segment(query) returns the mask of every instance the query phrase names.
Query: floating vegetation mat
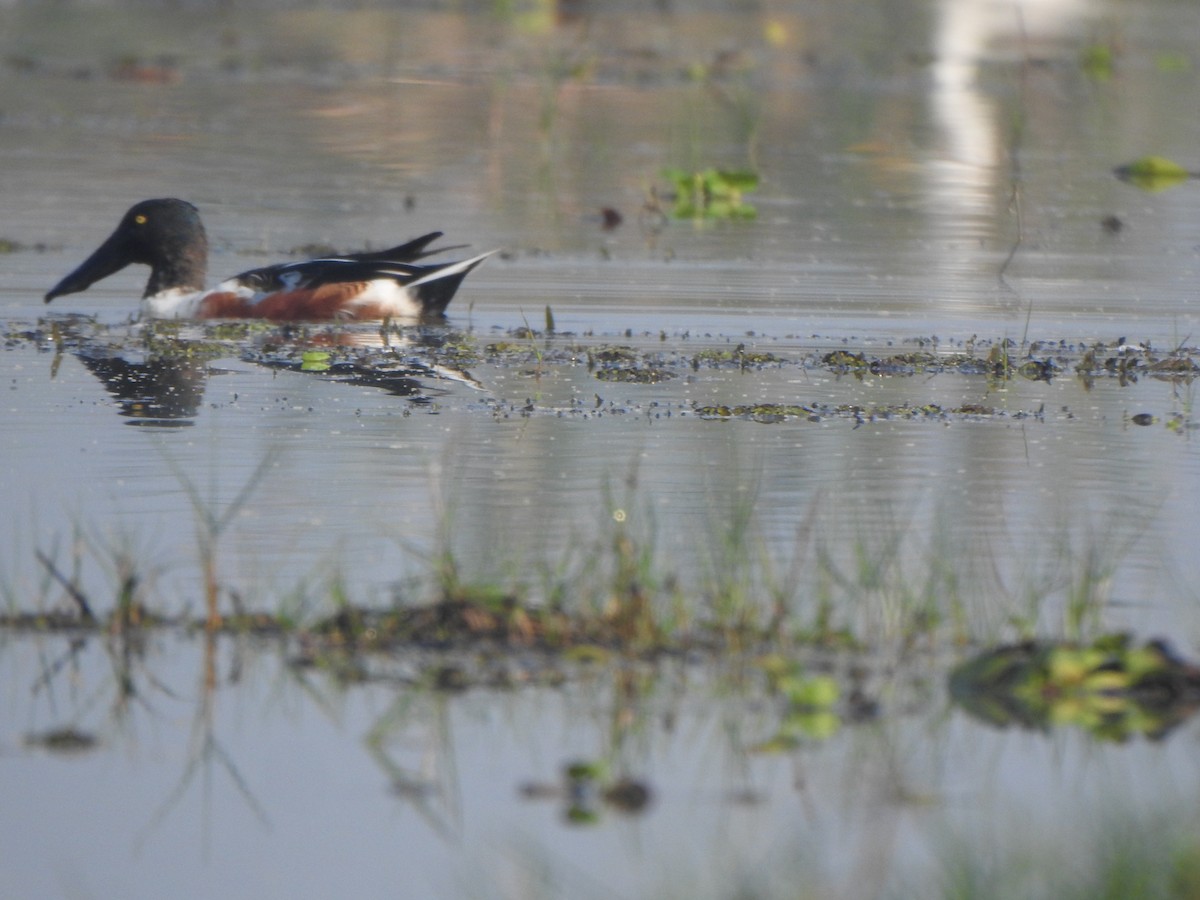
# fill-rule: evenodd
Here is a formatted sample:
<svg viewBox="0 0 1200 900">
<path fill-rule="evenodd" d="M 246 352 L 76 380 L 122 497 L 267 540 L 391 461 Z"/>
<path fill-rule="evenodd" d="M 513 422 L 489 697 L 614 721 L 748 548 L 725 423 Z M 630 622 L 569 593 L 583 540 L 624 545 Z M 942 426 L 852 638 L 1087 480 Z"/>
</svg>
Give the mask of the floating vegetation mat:
<svg viewBox="0 0 1200 900">
<path fill-rule="evenodd" d="M 753 748 L 758 753 L 787 752 L 800 742 L 827 739 L 844 726 L 876 718 L 883 710 L 879 684 L 882 669 L 867 649 L 845 640 L 818 639 L 778 628 L 736 628 L 706 625 L 669 634 L 631 597 L 599 613 L 574 613 L 527 606 L 512 595 L 486 598 L 447 598 L 425 605 L 374 610 L 350 605 L 305 626 L 266 614 L 232 614 L 209 622 L 155 616 L 135 605 L 98 619 L 89 615 L 12 613 L 0 616 L 0 630 L 15 635 L 58 633 L 81 639 L 94 634 L 112 640 L 139 640 L 150 630 L 172 629 L 210 637 L 240 635 L 280 641 L 293 668 L 322 670 L 344 682 L 402 682 L 442 691 L 562 684 L 601 667 L 665 659 L 702 664 L 741 658 L 757 689 L 779 700 L 778 731 Z M 951 668 L 946 683 L 953 702 L 974 718 L 992 726 L 1049 732 L 1057 728 L 1080 728 L 1099 740 L 1163 739 L 1200 710 L 1200 665 L 1183 659 L 1161 638 L 1140 643 L 1122 633 L 1102 635 L 1091 642 L 1031 640 L 983 648 Z M 73 735 L 40 736 L 47 745 L 76 747 Z"/>
<path fill-rule="evenodd" d="M 4 348 L 33 347 L 52 355 L 52 374 L 65 354 L 75 355 L 102 383 L 134 425 L 187 426 L 199 411 L 209 376 L 222 372 L 219 360 L 236 359 L 245 364 L 384 391 L 408 401 L 401 412 L 423 407 L 438 411 L 453 400 L 462 411 L 483 410 L 498 418 L 545 416 L 589 418 L 632 414 L 655 418 L 694 417 L 709 421 L 742 420 L 763 424 L 841 420 L 856 424 L 883 421 L 931 422 L 1073 418 L 1066 405 L 1048 411 L 1041 401 L 1021 409 L 1010 394 L 1001 402 L 988 402 L 992 394 L 1010 383 L 1075 380 L 1087 391 L 1100 380 L 1126 387 L 1147 379 L 1187 386 L 1200 374 L 1200 350 L 1185 345 L 1163 350 L 1146 343 L 1035 342 L 1022 347 L 1009 340 L 942 341 L 934 337 L 914 338 L 901 344 L 860 340 L 853 349 L 840 339 L 745 335 L 739 338 L 623 332 L 618 338 L 518 328 L 484 335 L 443 326 L 398 326 L 391 324 L 280 326 L 264 323 L 135 323 L 111 328 L 78 316 L 9 327 Z M 909 379 L 915 396 L 896 401 L 839 402 L 810 398 L 803 382 L 819 375 L 869 384 Z M 1128 422 L 1185 431 L 1193 426 L 1186 404 L 1164 413 L 1130 412 Z M 940 393 L 945 378 L 967 379 L 965 391 L 947 404 Z M 552 378 L 571 377 L 570 392 L 543 390 Z M 726 400 L 731 375 L 746 378 L 737 384 L 738 403 Z M 754 397 L 757 378 L 763 396 Z"/>
</svg>

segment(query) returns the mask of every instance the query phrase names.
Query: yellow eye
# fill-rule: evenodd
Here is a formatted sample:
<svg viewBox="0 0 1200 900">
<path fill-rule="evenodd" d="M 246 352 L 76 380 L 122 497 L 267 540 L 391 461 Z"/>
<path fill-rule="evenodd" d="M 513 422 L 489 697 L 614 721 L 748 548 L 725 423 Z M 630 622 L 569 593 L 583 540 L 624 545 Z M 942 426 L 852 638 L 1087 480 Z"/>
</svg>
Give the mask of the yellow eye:
<svg viewBox="0 0 1200 900">
<path fill-rule="evenodd" d="M 147 218 L 144 214 L 140 214 L 135 217 L 135 223 L 141 225 L 147 223 Z"/>
</svg>

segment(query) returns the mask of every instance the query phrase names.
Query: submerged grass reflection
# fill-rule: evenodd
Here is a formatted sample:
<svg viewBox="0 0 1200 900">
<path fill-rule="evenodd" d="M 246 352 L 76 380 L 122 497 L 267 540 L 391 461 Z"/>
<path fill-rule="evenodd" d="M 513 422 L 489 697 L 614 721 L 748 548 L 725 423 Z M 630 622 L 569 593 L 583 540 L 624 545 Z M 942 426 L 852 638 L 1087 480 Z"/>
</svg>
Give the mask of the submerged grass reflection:
<svg viewBox="0 0 1200 900">
<path fill-rule="evenodd" d="M 420 561 L 425 573 L 403 582 L 390 606 L 371 606 L 352 594 L 335 559 L 276 600 L 273 612 L 248 589 L 221 582 L 218 570 L 220 544 L 271 471 L 275 455 L 267 453 L 228 502 L 218 506 L 213 485 L 205 497 L 191 476 L 168 461 L 192 504 L 204 617 L 200 622 L 171 615 L 156 592 L 162 569 L 131 540 L 85 540 L 77 527 L 66 565 L 59 562 L 60 550 L 36 552 L 48 578 L 33 609 L 23 608 L 13 585 L 5 585 L 10 610 L 0 623 L 11 628 L 120 629 L 165 624 L 206 629 L 301 634 L 342 647 L 383 650 L 412 642 L 465 643 L 494 641 L 559 651 L 592 643 L 608 653 L 640 655 L 703 648 L 867 647 L 891 652 L 1040 635 L 1083 641 L 1106 630 L 1112 585 L 1153 514 L 1152 504 L 1059 523 L 1028 538 L 1034 546 L 1019 552 L 955 530 L 947 511 L 922 502 L 900 511 L 881 506 L 849 528 L 835 497 L 820 495 L 801 511 L 789 542 L 769 532 L 756 513 L 759 487 L 745 484 L 727 498 L 713 498 L 708 526 L 685 532 L 688 553 L 668 555 L 660 544 L 663 530 L 633 468 L 593 504 L 595 523 L 553 555 L 537 557 L 502 546 L 489 563 L 457 547 L 454 500 L 432 480 L 433 536 L 430 546 L 400 537 L 401 546 Z M 107 572 L 112 598 L 88 595 L 83 571 L 93 565 Z M 52 612 L 54 584 L 75 615 Z M 233 609 L 220 609 L 223 596 Z"/>
<path fill-rule="evenodd" d="M 943 803 L 936 787 L 911 778 L 906 761 L 931 752 L 939 738 L 926 730 L 903 750 L 876 744 L 918 705 L 927 710 L 940 702 L 928 682 L 938 663 L 914 648 L 956 642 L 955 615 L 972 624 L 962 592 L 978 584 L 975 571 L 955 562 L 955 545 L 945 533 L 914 540 L 919 517 L 896 515 L 875 523 L 880 532 L 842 549 L 820 544 L 821 527 L 832 513 L 821 503 L 807 511 L 794 556 L 772 564 L 755 517 L 752 491 L 733 500 L 730 519 L 716 518 L 712 567 L 697 574 L 704 590 L 692 589 L 655 542 L 661 524 L 642 513 L 636 469 L 610 489 L 597 505 L 607 518 L 599 536 L 559 568 L 562 590 L 555 605 L 535 600 L 525 580 L 476 582 L 446 529 L 443 548 L 430 558 L 426 602 L 377 611 L 357 604 L 336 576 L 329 583 L 334 612 L 296 623 L 280 621 L 268 640 L 240 638 L 235 617 L 225 617 L 215 631 L 203 621 L 178 623 L 201 653 L 189 754 L 140 834 L 144 841 L 203 784 L 207 793 L 214 782 L 252 813 L 258 828 L 286 827 L 220 733 L 216 708 L 220 691 L 238 682 L 240 648 L 279 660 L 282 681 L 300 686 L 330 720 L 341 722 L 349 695 L 370 690 L 372 717 L 359 749 L 383 777 L 391 798 L 417 817 L 421 829 L 447 845 L 469 840 L 478 801 L 464 792 L 461 703 L 487 709 L 518 733 L 529 723 L 507 722 L 506 705 L 521 687 L 542 688 L 541 703 L 561 703 L 570 725 L 590 725 L 584 752 L 530 753 L 524 778 L 505 786 L 513 800 L 552 807 L 558 824 L 599 829 L 663 806 L 680 806 L 679 775 L 652 764 L 675 745 L 705 736 L 732 759 L 729 781 L 748 795 L 755 786 L 754 765 L 792 768 L 797 798 L 809 803 L 807 783 L 822 776 L 821 752 L 843 754 L 857 742 L 871 747 L 844 778 L 856 784 L 864 770 L 887 795 L 888 808 L 935 810 Z M 769 866 L 731 865 L 715 845 L 688 896 L 844 896 L 844 876 L 825 871 L 819 860 L 804 868 L 802 889 L 780 877 L 788 867 L 778 858 Z M 162 691 L 145 662 L 149 625 L 106 635 L 102 617 L 91 629 L 78 624 L 66 639 L 113 649 L 115 704 L 126 717 Z M 1133 886 L 1143 864 L 1133 852 L 1129 864 L 1106 855 L 1093 872 L 1064 874 L 1060 896 L 1082 896 L 1073 878 L 1099 896 L 1134 896 L 1104 889 Z M 576 894 L 577 879 L 566 856 L 542 858 L 544 881 Z M 947 869 L 946 896 L 1014 896 L 956 892 L 997 874 Z M 1020 861 L 999 856 L 1000 884 L 1026 887 Z M 821 607 L 804 586 L 812 579 L 824 582 L 825 628 L 817 633 L 811 624 Z M 88 729 L 47 729 L 42 736 L 82 734 L 100 748 L 111 735 Z M 741 805 L 726 785 L 704 785 L 718 807 Z M 900 851 L 893 845 L 871 872 L 900 868 Z M 1178 880 L 1189 877 L 1186 840 L 1179 840 Z M 790 593 L 782 600 L 761 586 L 785 584 Z M 914 665 L 903 672 L 892 649 L 903 651 Z M 1040 878 L 1053 877 L 1053 865 L 1039 859 Z M 507 863 L 521 868 L 520 848 Z M 972 843 L 970 865 L 982 849 Z M 772 847 L 789 838 L 772 834 Z"/>
</svg>

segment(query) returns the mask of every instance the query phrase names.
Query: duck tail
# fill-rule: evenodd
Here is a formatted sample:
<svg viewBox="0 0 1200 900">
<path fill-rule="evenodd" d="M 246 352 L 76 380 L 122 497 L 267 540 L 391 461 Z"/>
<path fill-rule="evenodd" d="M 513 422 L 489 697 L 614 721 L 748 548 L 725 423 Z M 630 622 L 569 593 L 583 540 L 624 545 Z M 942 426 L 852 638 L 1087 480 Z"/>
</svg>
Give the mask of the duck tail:
<svg viewBox="0 0 1200 900">
<path fill-rule="evenodd" d="M 401 245 L 383 250 L 345 254 L 346 258 L 365 262 L 372 261 L 408 264 L 414 263 L 424 258 L 454 250 L 462 249 L 468 245 L 461 244 L 429 249 L 428 245 L 443 236 L 443 231 L 434 231 Z"/>
<path fill-rule="evenodd" d="M 463 280 L 469 272 L 497 251 L 493 250 L 472 258 L 436 267 L 427 274 L 407 285 L 408 290 L 421 307 L 422 316 L 441 316 L 457 291 Z"/>
</svg>

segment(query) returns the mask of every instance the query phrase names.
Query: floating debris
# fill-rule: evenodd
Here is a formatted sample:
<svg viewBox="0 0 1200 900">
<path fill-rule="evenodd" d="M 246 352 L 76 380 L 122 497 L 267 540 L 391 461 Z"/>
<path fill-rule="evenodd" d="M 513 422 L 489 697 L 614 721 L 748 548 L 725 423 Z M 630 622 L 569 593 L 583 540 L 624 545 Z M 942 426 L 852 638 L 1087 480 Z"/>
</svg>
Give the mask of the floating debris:
<svg viewBox="0 0 1200 900">
<path fill-rule="evenodd" d="M 694 414 L 707 419 L 743 419 L 767 424 L 793 420 L 804 420 L 816 423 L 832 418 L 850 419 L 860 424 L 877 421 L 902 420 L 926 420 L 946 422 L 958 419 L 1002 418 L 1022 419 L 1044 417 L 1044 411 L 1007 410 L 980 404 L 967 404 L 957 407 L 944 408 L 936 404 L 928 404 L 919 406 L 902 404 L 863 406 L 848 404 L 831 405 L 818 403 L 801 405 L 763 403 L 731 406 L 719 405 L 693 407 Z"/>
<path fill-rule="evenodd" d="M 95 735 L 67 725 L 67 727 L 26 735 L 24 739 L 25 746 L 36 747 L 52 752 L 68 754 L 85 752 L 96 748 L 99 742 Z"/>
<path fill-rule="evenodd" d="M 611 366 L 601 368 L 595 371 L 595 377 L 602 381 L 649 384 L 666 381 L 675 377 L 674 372 L 654 367 L 632 367 Z"/>
<path fill-rule="evenodd" d="M 602 822 L 604 808 L 626 815 L 636 815 L 645 812 L 652 802 L 654 792 L 646 782 L 627 776 L 613 778 L 606 763 L 596 760 L 578 760 L 563 765 L 561 783 L 530 782 L 520 786 L 519 793 L 526 800 L 560 800 L 565 804 L 564 820 L 573 825 L 594 825 Z"/>
<path fill-rule="evenodd" d="M 54 319 L 48 326 L 11 331 L 4 336 L 8 347 L 28 342 L 76 355 L 106 386 L 130 424 L 170 427 L 188 426 L 199 412 L 208 378 L 223 371 L 211 365 L 224 358 L 385 391 L 408 400 L 410 407 L 436 411 L 441 399 L 463 386 L 485 393 L 497 383 L 493 378 L 478 378 L 469 368 L 484 365 L 535 380 L 584 365 L 598 383 L 653 386 L 681 377 L 702 386 L 706 370 L 826 372 L 859 380 L 947 375 L 986 378 L 989 391 L 1015 379 L 1049 383 L 1072 374 L 1087 389 L 1099 378 L 1112 378 L 1125 387 L 1144 377 L 1184 385 L 1200 376 L 1200 349 L 1183 344 L 1161 351 L 1148 343 L 1039 341 L 1019 346 L 1011 339 L 947 342 L 934 337 L 911 338 L 896 350 L 877 354 L 863 347 L 783 352 L 746 339 L 692 349 L 690 333 L 671 343 L 666 333 L 622 334 L 628 344 L 557 331 L 553 309 L 544 308 L 545 330 L 539 333 L 527 325 L 509 329 L 503 338 L 485 342 L 469 331 L 392 324 L 282 327 L 268 323 L 192 323 L 158 322 L 108 328 L 86 317 Z M 659 396 L 642 403 L 638 392 L 593 407 L 578 397 L 566 402 L 546 402 L 539 390 L 526 392 L 539 401 L 515 404 L 498 396 L 468 404 L 498 417 L 546 415 L 597 418 L 610 414 L 641 413 L 653 418 L 694 415 L 711 420 L 744 419 L 761 423 L 847 419 L 855 424 L 898 419 L 943 422 L 964 419 L 1045 419 L 1045 406 L 1027 409 L 968 402 L 955 406 L 916 402 L 873 405 L 812 403 L 786 397 L 737 403 L 707 402 L 689 388 L 690 401 L 674 403 Z M 1184 435 L 1196 427 L 1187 413 L 1143 411 L 1126 419 L 1136 425 L 1160 424 Z M 1074 417 L 1064 406 L 1052 413 Z"/>
</svg>

